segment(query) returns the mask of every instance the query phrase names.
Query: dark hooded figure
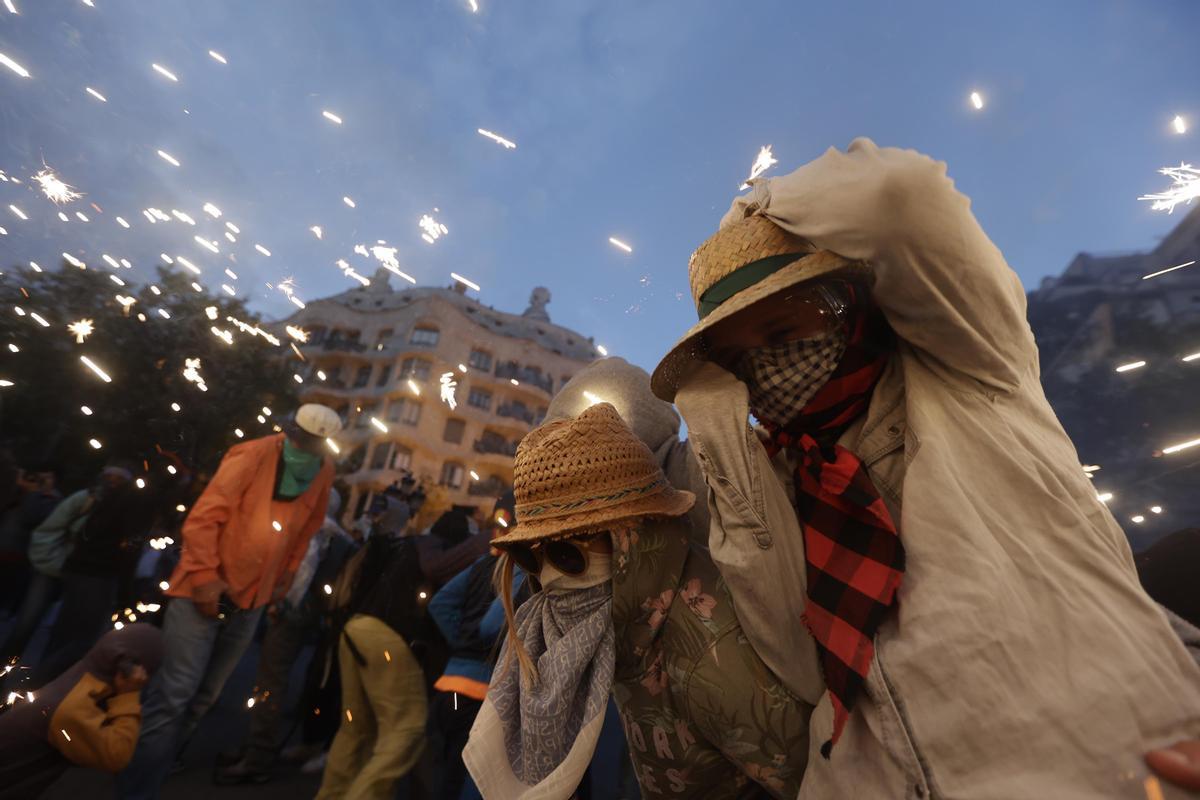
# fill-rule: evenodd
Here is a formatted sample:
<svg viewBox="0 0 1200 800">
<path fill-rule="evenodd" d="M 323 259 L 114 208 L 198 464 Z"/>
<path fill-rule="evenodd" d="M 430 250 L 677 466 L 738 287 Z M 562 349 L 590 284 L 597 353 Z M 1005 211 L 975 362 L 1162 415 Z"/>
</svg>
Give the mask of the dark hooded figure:
<svg viewBox="0 0 1200 800">
<path fill-rule="evenodd" d="M 114 773 L 124 768 L 132 756 L 138 739 L 141 721 L 140 690 L 159 667 L 163 654 L 162 633 L 150 624 L 136 623 L 106 633 L 81 660 L 37 693 L 32 702 L 19 702 L 0 716 L 0 800 L 37 797 L 72 764 Z"/>
</svg>

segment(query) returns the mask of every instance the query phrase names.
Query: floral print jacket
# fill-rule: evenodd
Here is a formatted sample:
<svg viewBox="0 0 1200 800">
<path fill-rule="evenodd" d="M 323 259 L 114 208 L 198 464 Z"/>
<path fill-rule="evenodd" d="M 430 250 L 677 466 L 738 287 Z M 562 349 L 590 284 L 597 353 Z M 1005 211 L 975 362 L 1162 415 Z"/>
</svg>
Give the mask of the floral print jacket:
<svg viewBox="0 0 1200 800">
<path fill-rule="evenodd" d="M 807 760 L 810 707 L 793 697 L 759 659 L 743 635 L 726 587 L 706 550 L 689 542 L 686 520 L 655 520 L 614 534 L 613 615 L 617 646 L 614 691 L 644 798 L 698 798 L 717 800 L 765 797 L 796 798 Z"/>
</svg>

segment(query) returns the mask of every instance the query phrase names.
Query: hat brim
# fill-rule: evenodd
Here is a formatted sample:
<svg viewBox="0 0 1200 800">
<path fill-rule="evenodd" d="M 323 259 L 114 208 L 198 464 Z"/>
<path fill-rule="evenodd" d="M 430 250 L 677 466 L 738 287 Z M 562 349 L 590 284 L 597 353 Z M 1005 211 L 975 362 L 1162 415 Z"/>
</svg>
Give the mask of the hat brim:
<svg viewBox="0 0 1200 800">
<path fill-rule="evenodd" d="M 602 530 L 636 518 L 658 516 L 678 517 L 687 513 L 696 501 L 693 492 L 667 487 L 664 491 L 629 503 L 587 512 L 528 522 L 519 522 L 516 527 L 491 541 L 492 545 L 499 548 L 519 543 L 566 538 L 577 535 Z"/>
<path fill-rule="evenodd" d="M 762 280 L 729 298 L 685 333 L 660 361 L 651 377 L 651 390 L 658 398 L 672 403 L 682 379 L 701 363 L 709 360 L 703 335 L 708 329 L 748 307 L 770 296 L 802 283 L 821 278 L 841 277 L 850 279 L 869 278 L 873 272 L 865 262 L 852 261 L 827 251 L 820 251 L 800 258 Z"/>
</svg>

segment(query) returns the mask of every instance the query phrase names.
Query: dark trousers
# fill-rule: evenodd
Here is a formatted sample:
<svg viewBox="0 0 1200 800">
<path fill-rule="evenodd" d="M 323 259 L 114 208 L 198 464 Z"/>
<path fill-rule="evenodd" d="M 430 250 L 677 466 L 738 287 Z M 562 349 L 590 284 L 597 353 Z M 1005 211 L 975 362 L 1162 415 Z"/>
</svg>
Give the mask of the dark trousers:
<svg viewBox="0 0 1200 800">
<path fill-rule="evenodd" d="M 32 569 L 25 593 L 15 617 L 14 624 L 0 649 L 0 663 L 5 663 L 14 658 L 21 656 L 46 612 L 58 597 L 61 585 L 60 579 Z"/>
<path fill-rule="evenodd" d="M 341 703 L 340 671 L 336 651 L 336 635 L 331 631 L 323 634 L 316 648 L 306 674 L 305 685 L 299 708 L 303 715 L 302 742 L 307 745 L 319 744 L 324 748 L 328 747 L 336 733 L 340 723 Z"/>
<path fill-rule="evenodd" d="M 436 800 L 458 800 L 463 793 L 463 787 L 470 779 L 462 758 L 462 752 L 468 740 L 471 728 L 483 702 L 455 693 L 435 691 L 431 703 L 429 718 L 430 747 L 432 751 L 435 793 Z M 479 797 L 472 782 L 470 796 Z"/>
<path fill-rule="evenodd" d="M 43 657 L 33 673 L 31 684 L 35 687 L 44 686 L 83 658 L 109 626 L 115 605 L 118 581 L 116 577 L 64 573 L 62 580 L 62 604 Z"/>
<path fill-rule="evenodd" d="M 251 713 L 250 725 L 246 746 L 245 758 L 248 765 L 256 769 L 265 770 L 273 766 L 280 744 L 281 724 L 286 702 L 290 673 L 315 622 L 313 615 L 291 610 L 281 612 L 269 621 L 260 651 L 254 691 L 255 704 Z"/>
</svg>

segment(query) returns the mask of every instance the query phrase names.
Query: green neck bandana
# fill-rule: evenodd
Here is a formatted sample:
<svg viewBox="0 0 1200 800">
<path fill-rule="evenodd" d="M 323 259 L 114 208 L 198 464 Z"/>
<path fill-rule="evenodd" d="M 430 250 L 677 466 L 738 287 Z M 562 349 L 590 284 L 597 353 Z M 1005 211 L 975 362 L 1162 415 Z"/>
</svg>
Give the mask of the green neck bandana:
<svg viewBox="0 0 1200 800">
<path fill-rule="evenodd" d="M 279 480 L 278 493 L 281 497 L 290 499 L 298 496 L 306 490 L 321 468 L 323 460 L 321 455 L 304 452 L 293 444 L 290 439 L 285 439 L 282 453 L 283 469 Z"/>
<path fill-rule="evenodd" d="M 792 253 L 772 256 L 758 260 L 742 266 L 715 283 L 701 296 L 698 306 L 698 314 L 701 321 L 724 302 L 737 293 L 761 281 L 796 260 L 804 257 L 810 253 Z"/>
</svg>

